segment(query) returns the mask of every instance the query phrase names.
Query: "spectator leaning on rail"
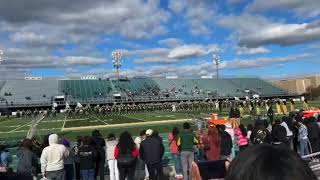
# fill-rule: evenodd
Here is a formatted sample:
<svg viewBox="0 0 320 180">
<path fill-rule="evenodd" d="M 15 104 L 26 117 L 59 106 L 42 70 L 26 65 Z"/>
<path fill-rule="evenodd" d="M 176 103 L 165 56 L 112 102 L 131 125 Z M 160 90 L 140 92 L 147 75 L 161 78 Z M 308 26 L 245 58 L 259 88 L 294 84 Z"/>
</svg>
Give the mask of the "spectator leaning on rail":
<svg viewBox="0 0 320 180">
<path fill-rule="evenodd" d="M 163 179 L 162 156 L 163 158 L 164 151 L 164 147 L 162 143 L 155 133 L 150 129 L 149 128 L 146 132 L 147 137 L 146 140 L 142 141 L 139 151 L 140 153 L 140 158 L 146 163 L 148 170 L 149 174 L 149 178 L 152 180 Z"/>
<path fill-rule="evenodd" d="M 48 179 L 63 180 L 65 179 L 64 166 L 64 158 L 68 156 L 69 155 L 69 151 L 67 149 L 64 145 L 58 144 L 58 135 L 56 134 L 51 134 L 48 139 L 50 145 L 43 149 L 43 151 L 40 159 L 41 165 L 41 169 L 42 175 Z"/>
<path fill-rule="evenodd" d="M 181 159 L 183 170 L 183 176 L 184 180 L 191 180 L 192 176 L 192 170 L 191 172 L 192 163 L 194 160 L 194 144 L 198 144 L 199 142 L 196 138 L 196 137 L 192 131 L 191 127 L 189 123 L 185 122 L 183 125 L 184 130 L 180 135 L 178 139 L 177 145 L 180 147 L 181 151 Z"/>
</svg>

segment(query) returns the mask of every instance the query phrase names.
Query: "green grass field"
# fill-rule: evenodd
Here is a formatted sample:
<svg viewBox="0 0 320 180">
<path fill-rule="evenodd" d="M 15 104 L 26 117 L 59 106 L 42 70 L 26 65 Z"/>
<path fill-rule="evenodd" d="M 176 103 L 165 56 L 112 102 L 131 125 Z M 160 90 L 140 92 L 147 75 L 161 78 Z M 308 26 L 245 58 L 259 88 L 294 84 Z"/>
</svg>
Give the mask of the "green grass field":
<svg viewBox="0 0 320 180">
<path fill-rule="evenodd" d="M 141 113 L 122 115 L 100 116 L 92 115 L 88 116 L 78 117 L 75 119 L 66 118 L 66 114 L 57 114 L 57 118 L 46 118 L 39 123 L 35 136 L 42 140 L 43 136 L 52 133 L 57 133 L 61 137 L 67 138 L 74 142 L 76 136 L 80 135 L 83 136 L 90 136 L 93 129 L 62 131 L 65 129 L 79 127 L 115 125 L 123 125 L 120 127 L 108 127 L 99 129 L 103 136 L 106 137 L 109 133 L 113 133 L 117 136 L 125 130 L 129 131 L 133 136 L 137 136 L 141 130 L 150 128 L 159 132 L 164 141 L 164 144 L 166 148 L 164 159 L 165 164 L 172 165 L 170 154 L 168 147 L 167 133 L 175 126 L 182 128 L 182 123 L 186 121 L 176 122 L 171 121 L 176 120 L 185 119 L 193 117 L 208 117 L 213 113 L 218 113 L 213 110 L 192 110 L 194 111 L 174 112 L 163 112 Z M 32 119 L 10 118 L 0 117 L 0 141 L 5 141 L 10 145 L 14 145 L 21 139 L 25 137 L 30 127 Z M 15 155 L 16 148 L 11 148 L 10 150 L 13 155 L 13 162 L 11 166 L 14 170 L 18 162 L 17 158 Z M 246 125 L 250 123 L 254 123 L 255 122 L 248 117 L 241 119 L 241 123 Z M 320 107 L 320 101 L 309 102 L 309 107 Z M 219 113 L 220 116 L 228 116 L 229 112 L 229 109 L 223 109 L 222 113 Z M 152 122 L 154 121 L 165 122 L 168 124 L 144 124 L 144 122 Z M 302 108 L 302 103 L 297 103 L 295 108 L 300 109 Z M 261 107 L 261 114 L 265 114 L 265 108 Z M 245 109 L 245 114 L 249 115 L 248 109 Z M 139 127 L 131 123 L 140 123 Z M 276 118 L 281 118 L 281 116 L 277 116 Z"/>
<path fill-rule="evenodd" d="M 170 123 L 170 120 L 175 120 L 188 119 L 192 117 L 209 117 L 213 113 L 218 113 L 213 110 L 191 110 L 193 111 L 175 112 L 161 112 L 139 113 L 122 115 L 100 116 L 92 114 L 88 116 L 82 116 L 75 119 L 67 118 L 65 114 L 57 114 L 57 118 L 45 118 L 37 127 L 36 135 L 40 137 L 46 134 L 53 133 L 57 133 L 62 136 L 74 139 L 76 135 L 89 135 L 93 129 L 77 130 L 72 130 L 68 131 L 68 128 L 83 127 L 94 126 L 117 125 L 125 124 L 128 126 L 115 127 L 113 126 L 100 129 L 105 137 L 110 132 L 118 134 L 126 129 L 135 135 L 139 134 L 139 131 L 143 129 L 151 128 L 155 129 L 161 133 L 166 133 L 170 131 L 173 126 L 180 126 L 184 121 Z M 26 136 L 31 124 L 32 118 L 23 119 L 21 118 L 10 118 L 0 117 L 0 140 L 4 140 L 13 139 L 17 140 Z M 320 101 L 309 101 L 309 107 L 320 107 Z M 243 124 L 255 123 L 250 118 L 246 117 L 241 120 Z M 145 122 L 152 122 L 155 121 L 164 121 L 169 122 L 166 124 L 142 124 Z M 228 116 L 229 112 L 229 109 L 223 109 L 222 113 L 219 113 L 220 116 Z M 296 109 L 302 109 L 302 103 L 296 103 Z M 261 107 L 261 113 L 265 115 L 265 108 Z M 129 123 L 140 123 L 139 127 Z M 245 109 L 245 114 L 248 114 L 248 108 Z M 67 132 L 63 130 L 67 128 Z"/>
</svg>

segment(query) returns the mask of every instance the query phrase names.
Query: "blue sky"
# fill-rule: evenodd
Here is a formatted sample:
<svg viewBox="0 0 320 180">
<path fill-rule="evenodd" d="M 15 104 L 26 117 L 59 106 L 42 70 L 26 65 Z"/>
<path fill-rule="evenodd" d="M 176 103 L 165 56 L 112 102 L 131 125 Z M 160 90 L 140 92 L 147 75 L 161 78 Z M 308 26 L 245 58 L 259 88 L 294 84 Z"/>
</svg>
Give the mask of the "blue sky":
<svg viewBox="0 0 320 180">
<path fill-rule="evenodd" d="M 0 48 L 4 53 L 0 67 L 0 78 L 13 78 L 27 76 L 62 77 L 78 77 L 86 75 L 94 75 L 102 77 L 112 77 L 116 74 L 112 64 L 111 52 L 117 50 L 123 52 L 123 66 L 121 70 L 121 76 L 164 76 L 168 75 L 191 76 L 215 75 L 215 67 L 212 62 L 212 55 L 219 55 L 222 62 L 220 66 L 222 76 L 257 76 L 267 78 L 280 78 L 318 74 L 320 51 L 320 0 L 176 0 L 98 0 L 94 1 L 78 0 L 76 4 L 65 0 L 30 0 L 26 1 L 12 0 L 0 0 Z"/>
</svg>

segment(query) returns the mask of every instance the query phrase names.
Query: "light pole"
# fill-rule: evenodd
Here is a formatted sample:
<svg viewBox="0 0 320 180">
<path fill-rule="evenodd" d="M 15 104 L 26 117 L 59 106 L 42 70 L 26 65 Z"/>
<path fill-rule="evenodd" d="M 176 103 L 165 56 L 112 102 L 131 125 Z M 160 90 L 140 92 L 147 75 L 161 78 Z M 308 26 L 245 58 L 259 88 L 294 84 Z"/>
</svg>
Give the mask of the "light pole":
<svg viewBox="0 0 320 180">
<path fill-rule="evenodd" d="M 112 56 L 114 60 L 113 61 L 113 65 L 117 70 L 117 77 L 119 80 L 119 69 L 122 65 L 121 59 L 123 55 L 123 53 L 119 51 L 114 51 L 113 53 L 112 51 Z"/>
<path fill-rule="evenodd" d="M 217 55 L 213 55 L 213 62 L 216 66 L 216 78 L 219 79 L 219 66 L 221 62 L 220 58 L 221 57 Z"/>
<path fill-rule="evenodd" d="M 2 61 L 3 63 L 3 61 L 2 57 L 4 53 L 3 52 L 0 48 L 0 65 Z"/>
</svg>

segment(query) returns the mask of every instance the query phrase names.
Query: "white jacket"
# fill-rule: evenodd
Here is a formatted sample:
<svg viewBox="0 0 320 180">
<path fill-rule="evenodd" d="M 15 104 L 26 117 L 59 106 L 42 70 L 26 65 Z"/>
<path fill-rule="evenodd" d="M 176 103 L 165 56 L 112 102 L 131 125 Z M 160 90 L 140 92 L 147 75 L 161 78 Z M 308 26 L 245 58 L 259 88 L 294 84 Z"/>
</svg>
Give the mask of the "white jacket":
<svg viewBox="0 0 320 180">
<path fill-rule="evenodd" d="M 64 158 L 65 158 L 69 155 L 69 151 L 67 149 L 64 145 L 58 144 L 58 136 L 55 134 L 51 134 L 49 137 L 49 146 L 43 149 L 40 160 L 41 164 L 41 170 L 42 174 L 45 174 L 46 171 L 57 171 L 63 169 L 64 169 Z"/>
<path fill-rule="evenodd" d="M 115 159 L 114 155 L 114 151 L 117 144 L 118 143 L 117 140 L 113 140 L 111 141 L 106 141 L 106 159 L 109 160 L 113 160 Z"/>
</svg>

